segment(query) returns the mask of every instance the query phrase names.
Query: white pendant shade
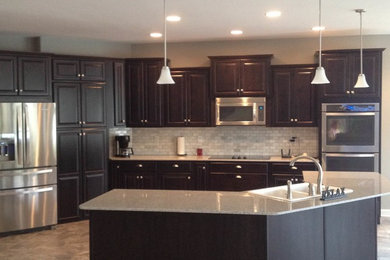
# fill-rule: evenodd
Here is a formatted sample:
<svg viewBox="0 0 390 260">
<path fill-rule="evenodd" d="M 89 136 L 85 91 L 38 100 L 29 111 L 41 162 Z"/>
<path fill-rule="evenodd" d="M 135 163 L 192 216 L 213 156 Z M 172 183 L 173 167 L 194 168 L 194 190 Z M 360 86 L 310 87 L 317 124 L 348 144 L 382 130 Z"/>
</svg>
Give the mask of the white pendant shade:
<svg viewBox="0 0 390 260">
<path fill-rule="evenodd" d="M 157 84 L 175 84 L 175 83 L 171 75 L 170 70 L 168 66 L 163 66 L 161 72 L 160 76 L 157 82 Z"/>
<path fill-rule="evenodd" d="M 314 78 L 313 79 L 311 83 L 312 84 L 326 84 L 330 83 L 326 75 L 325 71 L 323 67 L 317 67 Z"/>
<path fill-rule="evenodd" d="M 369 88 L 369 86 L 366 80 L 366 78 L 364 74 L 359 74 L 358 77 L 357 81 L 354 87 L 355 88 Z"/>
</svg>

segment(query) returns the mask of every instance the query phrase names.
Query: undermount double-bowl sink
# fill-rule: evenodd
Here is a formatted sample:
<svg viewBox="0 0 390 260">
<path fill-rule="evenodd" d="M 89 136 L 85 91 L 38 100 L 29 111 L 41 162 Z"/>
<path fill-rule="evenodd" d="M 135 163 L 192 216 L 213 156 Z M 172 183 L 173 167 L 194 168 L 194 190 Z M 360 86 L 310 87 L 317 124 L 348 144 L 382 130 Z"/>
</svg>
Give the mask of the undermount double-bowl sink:
<svg viewBox="0 0 390 260">
<path fill-rule="evenodd" d="M 275 187 L 261 189 L 253 190 L 249 191 L 249 193 L 260 195 L 269 198 L 289 202 L 296 202 L 316 198 L 321 197 L 321 194 L 311 195 L 309 193 L 309 183 L 301 183 L 297 184 L 292 184 L 291 187 L 292 195 L 292 199 L 287 199 L 287 185 Z M 345 194 L 354 192 L 352 189 L 344 189 Z M 329 190 L 334 189 L 335 191 L 341 187 L 329 186 Z M 317 184 L 313 184 L 316 190 Z M 325 186 L 324 187 L 325 190 Z"/>
</svg>

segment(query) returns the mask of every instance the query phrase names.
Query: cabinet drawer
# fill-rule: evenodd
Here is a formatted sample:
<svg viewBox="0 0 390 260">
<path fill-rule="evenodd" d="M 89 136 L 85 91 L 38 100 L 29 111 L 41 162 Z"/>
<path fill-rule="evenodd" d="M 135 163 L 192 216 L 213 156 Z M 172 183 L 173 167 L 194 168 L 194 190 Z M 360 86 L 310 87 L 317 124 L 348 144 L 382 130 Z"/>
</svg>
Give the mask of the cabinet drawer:
<svg viewBox="0 0 390 260">
<path fill-rule="evenodd" d="M 191 172 L 191 162 L 182 162 L 171 161 L 167 162 L 160 162 L 158 163 L 159 169 L 162 172 Z"/>
<path fill-rule="evenodd" d="M 122 171 L 138 173 L 153 172 L 156 170 L 156 163 L 154 162 L 137 161 L 133 161 L 131 162 L 124 162 L 118 163 L 116 164 L 116 168 L 120 168 Z"/>
<path fill-rule="evenodd" d="M 278 173 L 280 174 L 281 173 L 302 174 L 300 173 L 304 170 L 307 171 L 316 170 L 314 163 L 295 163 L 295 165 L 293 165 L 297 167 L 297 170 L 292 170 L 289 164 L 290 163 L 272 163 L 271 166 L 271 170 L 272 174 Z"/>
<path fill-rule="evenodd" d="M 232 173 L 262 173 L 260 174 L 268 173 L 268 164 L 266 163 L 242 163 L 239 162 L 235 163 L 210 163 L 210 172 Z"/>
</svg>

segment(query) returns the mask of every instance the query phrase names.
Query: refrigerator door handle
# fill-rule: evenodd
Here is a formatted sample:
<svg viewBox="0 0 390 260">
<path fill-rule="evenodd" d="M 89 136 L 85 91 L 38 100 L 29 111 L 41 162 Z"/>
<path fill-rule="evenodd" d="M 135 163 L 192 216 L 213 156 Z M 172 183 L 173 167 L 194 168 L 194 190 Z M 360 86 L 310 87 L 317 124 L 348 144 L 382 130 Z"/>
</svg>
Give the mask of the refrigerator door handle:
<svg viewBox="0 0 390 260">
<path fill-rule="evenodd" d="M 27 121 L 28 123 L 28 117 L 27 119 L 28 111 L 28 106 L 26 105 L 24 105 L 24 154 L 25 164 L 27 165 L 29 164 L 28 147 L 28 135 L 29 131 Z"/>
<path fill-rule="evenodd" d="M 17 161 L 18 165 L 22 165 L 23 164 L 22 157 L 23 156 L 21 152 L 22 151 L 21 146 L 21 139 L 20 134 L 19 127 L 22 126 L 22 121 L 21 117 L 22 115 L 20 110 L 16 109 L 16 141 L 17 157 Z"/>
</svg>

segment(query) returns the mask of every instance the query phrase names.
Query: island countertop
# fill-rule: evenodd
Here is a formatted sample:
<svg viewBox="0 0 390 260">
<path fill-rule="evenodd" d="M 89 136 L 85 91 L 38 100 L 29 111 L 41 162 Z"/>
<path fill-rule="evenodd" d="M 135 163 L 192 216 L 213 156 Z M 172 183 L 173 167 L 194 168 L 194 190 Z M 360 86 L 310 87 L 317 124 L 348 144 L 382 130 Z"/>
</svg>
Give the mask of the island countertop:
<svg viewBox="0 0 390 260">
<path fill-rule="evenodd" d="M 227 214 L 268 215 L 277 215 L 290 213 L 322 207 L 377 197 L 390 194 L 390 181 L 386 178 L 377 173 L 367 172 L 324 172 L 324 185 L 329 185 L 353 189 L 353 192 L 342 198 L 327 201 L 323 201 L 318 198 L 312 198 L 296 202 L 291 202 L 268 198 L 263 196 L 251 193 L 247 191 L 239 192 L 204 191 L 154 190 L 116 189 L 110 191 L 80 205 L 80 209 L 86 210 L 121 211 L 167 212 L 190 213 Z M 305 182 L 316 183 L 317 172 L 309 171 L 303 172 Z"/>
</svg>

